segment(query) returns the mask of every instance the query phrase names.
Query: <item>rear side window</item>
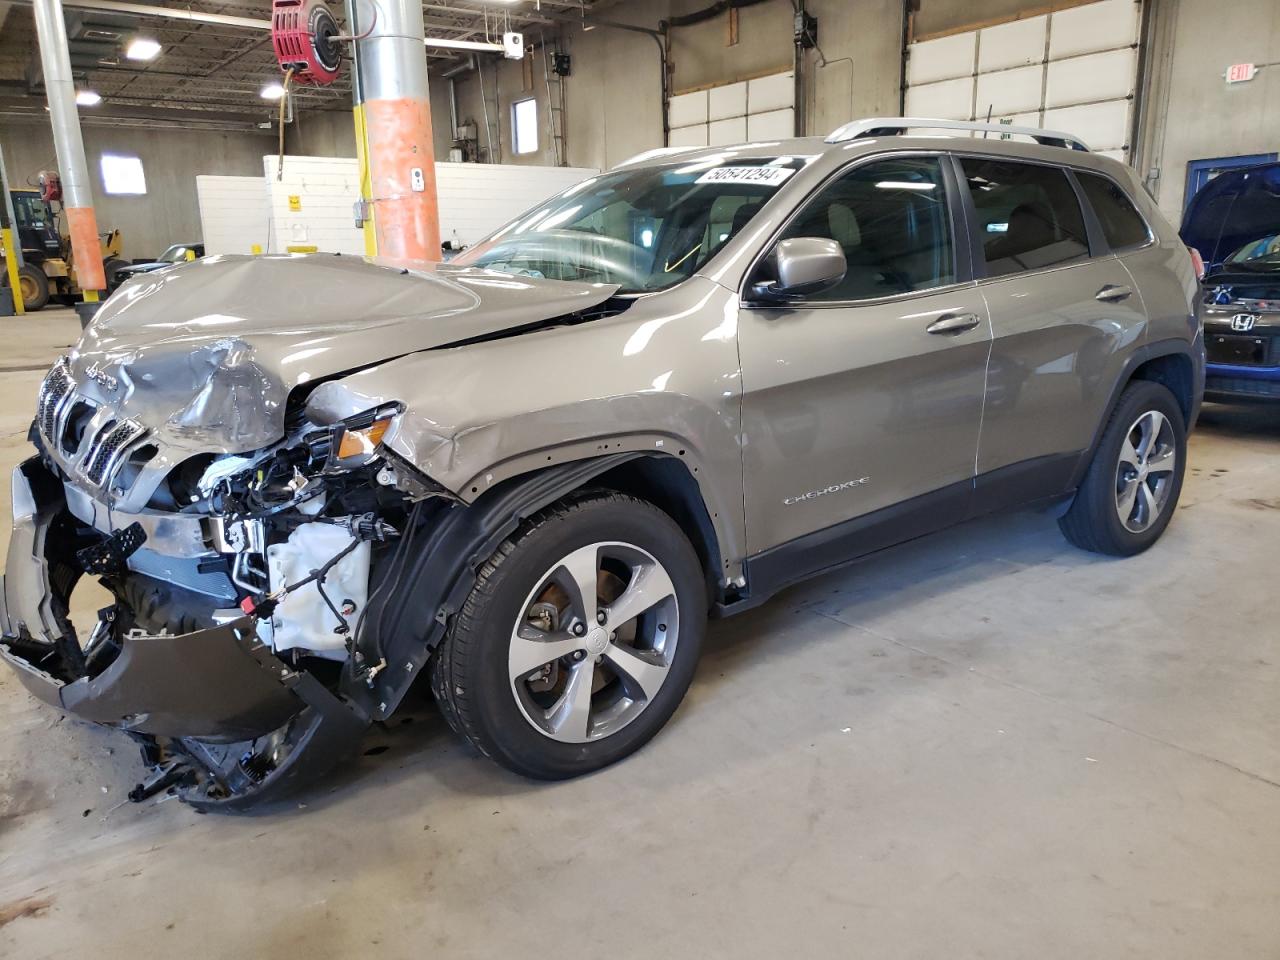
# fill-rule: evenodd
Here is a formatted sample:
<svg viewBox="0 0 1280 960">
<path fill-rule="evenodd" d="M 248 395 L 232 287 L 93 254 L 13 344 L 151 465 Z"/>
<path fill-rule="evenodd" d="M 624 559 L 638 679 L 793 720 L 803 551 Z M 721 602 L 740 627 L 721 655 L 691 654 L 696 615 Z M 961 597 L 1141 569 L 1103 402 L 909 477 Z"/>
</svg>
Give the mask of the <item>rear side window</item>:
<svg viewBox="0 0 1280 960">
<path fill-rule="evenodd" d="M 1106 239 L 1111 248 L 1118 249 L 1144 244 L 1151 238 L 1148 227 L 1124 191 L 1112 181 L 1104 177 L 1077 171 L 1076 176 L 1101 225 Z"/>
<path fill-rule="evenodd" d="M 955 282 L 954 260 L 945 184 L 939 158 L 903 158 L 875 161 L 858 167 L 821 190 L 790 224 L 780 239 L 807 237 L 834 239 L 843 248 L 848 266 L 844 279 L 832 289 L 808 298 L 812 301 L 835 301 L 873 299 L 946 285 Z"/>
<path fill-rule="evenodd" d="M 1077 197 L 1064 171 L 1048 166 L 974 158 L 961 158 L 961 163 L 976 209 L 988 276 L 997 277 L 1056 266 L 1087 258 L 1089 250 L 1083 216 Z"/>
</svg>

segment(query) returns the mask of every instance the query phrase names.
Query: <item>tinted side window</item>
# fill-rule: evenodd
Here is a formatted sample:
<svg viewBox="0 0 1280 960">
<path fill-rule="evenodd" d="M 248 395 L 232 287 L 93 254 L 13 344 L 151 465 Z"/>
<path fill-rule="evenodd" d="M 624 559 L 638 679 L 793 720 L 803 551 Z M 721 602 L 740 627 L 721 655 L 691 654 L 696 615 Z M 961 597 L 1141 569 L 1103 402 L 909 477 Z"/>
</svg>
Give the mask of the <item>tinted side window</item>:
<svg viewBox="0 0 1280 960">
<path fill-rule="evenodd" d="M 973 198 L 989 276 L 995 277 L 1059 265 L 1086 258 L 1089 254 L 1086 229 L 1077 197 L 1065 173 L 1058 168 L 1013 162 L 961 157 L 961 164 Z"/>
<path fill-rule="evenodd" d="M 1100 223 L 1109 245 L 1115 249 L 1143 244 L 1150 239 L 1147 225 L 1128 197 L 1120 187 L 1107 178 L 1077 171 L 1077 178 Z"/>
<path fill-rule="evenodd" d="M 849 266 L 843 281 L 832 289 L 808 299 L 823 301 L 869 299 L 945 285 L 955 281 L 953 250 L 945 186 L 940 161 L 936 158 L 902 158 L 871 162 L 857 168 L 824 188 L 787 228 L 782 238 L 817 237 L 837 240 L 843 249 Z"/>
</svg>

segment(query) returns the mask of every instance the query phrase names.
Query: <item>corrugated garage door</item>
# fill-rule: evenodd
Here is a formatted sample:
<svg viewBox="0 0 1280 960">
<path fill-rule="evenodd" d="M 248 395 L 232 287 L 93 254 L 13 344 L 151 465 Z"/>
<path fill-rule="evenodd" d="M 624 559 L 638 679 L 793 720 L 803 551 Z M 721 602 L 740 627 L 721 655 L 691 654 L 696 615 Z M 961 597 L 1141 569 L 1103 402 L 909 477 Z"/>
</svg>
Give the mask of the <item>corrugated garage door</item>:
<svg viewBox="0 0 1280 960">
<path fill-rule="evenodd" d="M 1134 93 L 1136 89 L 1141 18 L 1141 0 L 1102 0 L 1075 8 L 909 44 L 904 115 L 935 118 L 1001 121 L 1068 131 L 1082 138 L 1097 152 L 1128 160 Z"/>
<path fill-rule="evenodd" d="M 790 71 L 689 92 L 671 97 L 669 101 L 670 146 L 720 146 L 748 141 L 784 139 L 794 136 L 794 74 Z"/>
</svg>

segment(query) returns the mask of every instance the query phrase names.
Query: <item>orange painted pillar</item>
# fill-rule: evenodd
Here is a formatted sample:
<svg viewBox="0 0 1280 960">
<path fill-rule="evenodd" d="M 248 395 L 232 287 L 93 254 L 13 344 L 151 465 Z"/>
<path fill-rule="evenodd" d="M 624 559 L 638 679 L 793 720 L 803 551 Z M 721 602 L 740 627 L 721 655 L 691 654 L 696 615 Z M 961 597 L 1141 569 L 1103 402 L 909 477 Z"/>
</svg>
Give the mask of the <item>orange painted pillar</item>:
<svg viewBox="0 0 1280 960">
<path fill-rule="evenodd" d="M 72 247 L 76 280 L 82 291 L 89 292 L 105 290 L 106 284 L 95 211 L 92 206 L 72 206 L 64 204 L 64 211 L 67 217 L 68 229 Z"/>
<path fill-rule="evenodd" d="M 353 88 L 360 155 L 364 168 L 363 187 L 371 211 L 373 250 L 379 257 L 408 268 L 442 259 L 425 47 L 422 3 L 408 0 L 385 0 L 368 36 L 356 42 L 356 82 Z M 360 5 L 348 4 L 349 11 Z"/>
</svg>

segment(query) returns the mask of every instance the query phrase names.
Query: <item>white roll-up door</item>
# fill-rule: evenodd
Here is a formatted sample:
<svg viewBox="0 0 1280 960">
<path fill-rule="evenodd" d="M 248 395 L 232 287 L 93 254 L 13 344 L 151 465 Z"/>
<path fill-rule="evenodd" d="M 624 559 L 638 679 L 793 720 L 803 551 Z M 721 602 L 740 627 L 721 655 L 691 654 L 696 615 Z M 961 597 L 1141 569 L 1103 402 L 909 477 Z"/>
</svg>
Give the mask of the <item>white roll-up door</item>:
<svg viewBox="0 0 1280 960">
<path fill-rule="evenodd" d="M 794 74 L 789 71 L 759 78 L 716 86 L 672 96 L 669 101 L 670 146 L 719 146 L 751 141 L 786 139 L 794 137 Z"/>
<path fill-rule="evenodd" d="M 934 118 L 996 121 L 1062 130 L 1079 136 L 1096 151 L 1127 161 L 1137 77 L 1141 21 L 1141 0 L 1100 0 L 1065 10 L 909 44 L 904 115 Z"/>
</svg>

